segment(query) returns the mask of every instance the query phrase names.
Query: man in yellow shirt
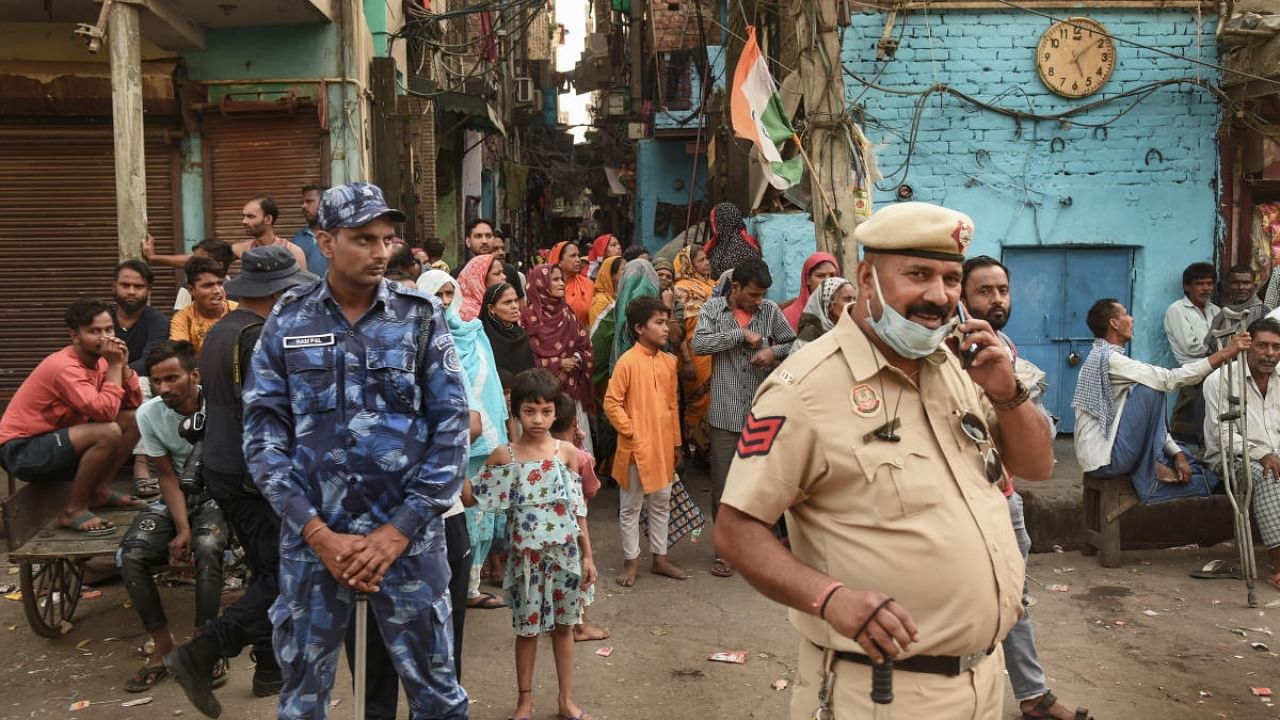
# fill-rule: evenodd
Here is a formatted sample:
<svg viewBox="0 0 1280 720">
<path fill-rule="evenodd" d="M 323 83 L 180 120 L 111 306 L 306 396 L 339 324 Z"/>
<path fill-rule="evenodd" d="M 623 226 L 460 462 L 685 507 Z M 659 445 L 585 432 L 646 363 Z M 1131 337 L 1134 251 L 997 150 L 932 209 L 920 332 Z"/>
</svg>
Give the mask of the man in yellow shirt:
<svg viewBox="0 0 1280 720">
<path fill-rule="evenodd" d="M 227 299 L 223 286 L 226 276 L 226 270 L 221 264 L 209 257 L 193 256 L 185 263 L 186 286 L 192 298 L 191 304 L 175 313 L 171 320 L 169 336 L 171 340 L 186 340 L 192 344 L 198 357 L 202 348 L 205 337 L 214 324 L 237 307 L 237 303 Z"/>
</svg>

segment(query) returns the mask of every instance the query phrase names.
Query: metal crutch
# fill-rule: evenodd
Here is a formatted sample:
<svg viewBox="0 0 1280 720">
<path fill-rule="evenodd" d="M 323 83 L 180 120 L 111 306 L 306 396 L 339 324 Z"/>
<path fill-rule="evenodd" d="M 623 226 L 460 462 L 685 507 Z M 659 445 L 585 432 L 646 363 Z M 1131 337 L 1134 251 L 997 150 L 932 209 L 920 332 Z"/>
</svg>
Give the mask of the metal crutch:
<svg viewBox="0 0 1280 720">
<path fill-rule="evenodd" d="M 365 692 L 367 665 L 366 649 L 367 645 L 367 614 L 368 606 L 366 593 L 356 593 L 355 624 L 355 647 L 353 712 L 355 720 L 365 720 Z"/>
<path fill-rule="evenodd" d="M 1248 607 L 1256 607 L 1256 562 L 1254 551 L 1250 515 L 1253 485 L 1247 450 L 1248 444 L 1247 421 L 1248 387 L 1247 358 L 1241 353 L 1223 366 L 1224 382 L 1221 386 L 1220 396 L 1225 396 L 1226 403 L 1220 402 L 1221 411 L 1218 417 L 1220 445 L 1231 459 L 1223 464 L 1223 481 L 1228 499 L 1233 509 L 1235 537 L 1241 576 L 1246 582 Z M 1234 334 L 1245 331 L 1247 313 L 1223 307 L 1222 312 L 1227 321 L 1222 332 L 1215 335 L 1223 342 Z M 1234 459 L 1235 437 L 1241 437 L 1242 453 L 1239 466 Z"/>
</svg>

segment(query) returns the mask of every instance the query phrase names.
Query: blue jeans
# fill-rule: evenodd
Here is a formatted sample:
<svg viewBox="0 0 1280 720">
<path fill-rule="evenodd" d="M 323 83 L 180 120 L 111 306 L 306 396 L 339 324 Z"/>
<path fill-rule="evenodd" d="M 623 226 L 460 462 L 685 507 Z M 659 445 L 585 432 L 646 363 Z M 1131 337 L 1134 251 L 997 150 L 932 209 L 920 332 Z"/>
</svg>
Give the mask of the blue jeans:
<svg viewBox="0 0 1280 720">
<path fill-rule="evenodd" d="M 1022 599 L 1024 614 L 1011 630 L 1002 643 L 1004 649 L 1006 669 L 1009 675 L 1015 698 L 1018 702 L 1043 696 L 1048 690 L 1044 673 L 1040 664 L 1027 604 L 1028 597 L 1025 579 Z M 1028 557 L 1031 541 L 1026 529 L 1022 496 L 1015 492 L 1008 500 L 1012 524 L 1024 564 Z"/>
<path fill-rule="evenodd" d="M 1192 468 L 1192 477 L 1189 483 L 1165 483 L 1156 478 L 1155 463 L 1172 467 L 1172 462 L 1164 448 L 1168 427 L 1165 411 L 1165 394 L 1137 383 L 1130 394 L 1115 432 L 1110 464 L 1091 472 L 1098 477 L 1129 475 L 1135 491 L 1143 505 L 1151 505 L 1187 497 L 1207 497 L 1218 483 L 1218 478 L 1182 448 Z"/>
</svg>

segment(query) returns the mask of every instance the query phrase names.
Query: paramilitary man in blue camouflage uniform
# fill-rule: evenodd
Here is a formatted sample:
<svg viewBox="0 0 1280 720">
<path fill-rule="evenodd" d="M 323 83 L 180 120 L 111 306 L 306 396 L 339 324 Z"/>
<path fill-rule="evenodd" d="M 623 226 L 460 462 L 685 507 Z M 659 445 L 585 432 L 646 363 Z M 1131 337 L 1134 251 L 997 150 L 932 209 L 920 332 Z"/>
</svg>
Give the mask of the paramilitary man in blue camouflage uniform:
<svg viewBox="0 0 1280 720">
<path fill-rule="evenodd" d="M 285 294 L 267 321 L 253 359 L 254 384 L 245 394 L 245 454 L 253 479 L 282 519 L 280 594 L 271 611 L 276 651 L 283 673 L 279 718 L 325 718 L 338 654 L 353 613 L 355 592 L 364 592 L 407 696 L 412 719 L 467 718 L 467 697 L 454 676 L 443 514 L 458 497 L 468 444 L 469 416 L 457 354 L 437 300 L 383 279 L 395 222 L 405 220 L 402 212 L 389 208 L 377 186 L 356 183 L 327 190 L 320 204 L 318 243 L 331 264 L 325 282 Z"/>
</svg>

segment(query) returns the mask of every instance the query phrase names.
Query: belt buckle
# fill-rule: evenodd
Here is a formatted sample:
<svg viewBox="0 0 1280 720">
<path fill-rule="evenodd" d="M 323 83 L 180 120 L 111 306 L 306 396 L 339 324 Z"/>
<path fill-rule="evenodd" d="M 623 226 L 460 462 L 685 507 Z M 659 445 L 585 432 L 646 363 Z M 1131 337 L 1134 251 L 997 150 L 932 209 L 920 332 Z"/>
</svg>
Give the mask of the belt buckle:
<svg viewBox="0 0 1280 720">
<path fill-rule="evenodd" d="M 978 652 L 959 657 L 959 673 L 963 673 L 971 669 L 981 662 L 989 654 L 986 652 Z"/>
</svg>

